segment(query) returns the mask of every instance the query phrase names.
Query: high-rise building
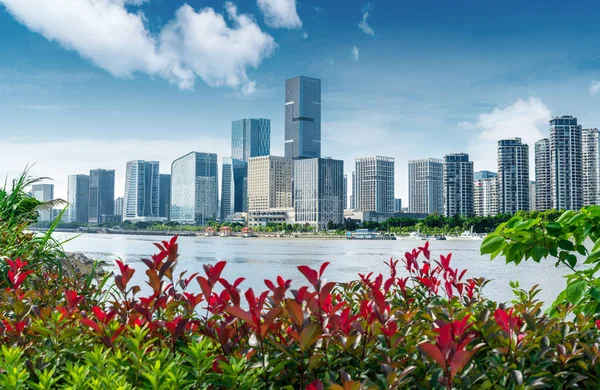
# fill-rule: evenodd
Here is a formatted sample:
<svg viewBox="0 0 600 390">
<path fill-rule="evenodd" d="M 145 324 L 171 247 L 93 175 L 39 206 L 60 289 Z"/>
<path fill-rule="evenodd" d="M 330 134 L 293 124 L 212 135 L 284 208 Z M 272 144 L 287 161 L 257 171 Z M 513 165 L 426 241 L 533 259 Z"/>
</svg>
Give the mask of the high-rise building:
<svg viewBox="0 0 600 390">
<path fill-rule="evenodd" d="M 221 220 L 224 220 L 235 213 L 247 211 L 247 165 L 244 161 L 229 157 L 224 157 L 222 165 L 221 207 Z"/>
<path fill-rule="evenodd" d="M 409 194 L 409 212 L 427 214 L 437 213 L 442 214 L 444 210 L 443 161 L 438 159 L 429 158 L 409 161 L 409 182 L 408 186 Z"/>
<path fill-rule="evenodd" d="M 159 216 L 159 188 L 160 184 L 159 177 L 159 161 L 154 161 L 134 160 L 127 162 L 126 170 L 124 200 L 123 221 L 128 220 L 133 222 L 146 221 L 157 221 L 161 219 Z"/>
<path fill-rule="evenodd" d="M 348 207 L 348 194 L 347 190 L 348 186 L 348 178 L 347 174 L 344 174 L 343 181 L 343 209 L 347 209 Z"/>
<path fill-rule="evenodd" d="M 498 140 L 497 152 L 498 170 L 497 182 L 498 188 L 498 213 L 515 213 L 520 210 L 528 211 L 530 206 L 529 189 L 529 148 L 527 144 L 523 144 L 520 138 Z"/>
<path fill-rule="evenodd" d="M 343 169 L 343 161 L 327 158 L 300 159 L 293 163 L 294 175 L 294 193 L 295 219 L 296 223 L 313 225 L 317 231 L 327 229 L 330 222 L 336 225 L 342 224 L 344 217 L 344 203 L 343 198 L 344 194 L 343 185 L 344 180 Z"/>
<path fill-rule="evenodd" d="M 67 195 L 68 207 L 66 213 L 68 222 L 76 222 L 84 224 L 88 224 L 89 202 L 90 177 L 88 175 L 80 174 L 68 176 L 68 182 Z"/>
<path fill-rule="evenodd" d="M 547 138 L 543 138 L 535 143 L 535 171 L 536 193 L 536 210 L 541 211 L 549 210 L 553 208 L 552 201 L 551 163 L 550 152 L 550 140 Z"/>
<path fill-rule="evenodd" d="M 375 157 L 360 158 L 356 159 L 356 196 L 355 200 L 356 204 L 356 209 L 360 211 L 370 211 L 382 213 L 394 213 L 394 194 L 395 190 L 394 183 L 394 166 L 395 162 L 394 158 L 388 157 L 375 156 Z"/>
<path fill-rule="evenodd" d="M 400 198 L 395 198 L 395 202 L 394 211 L 395 212 L 397 213 L 402 211 L 402 199 Z"/>
<path fill-rule="evenodd" d="M 99 169 L 90 170 L 89 203 L 88 222 L 92 224 L 102 223 L 106 219 L 102 216 L 110 216 L 114 215 L 114 202 L 115 172 L 114 170 Z"/>
<path fill-rule="evenodd" d="M 321 79 L 301 76 L 286 80 L 285 93 L 285 157 L 294 159 L 311 158 L 316 158 L 321 157 Z"/>
<path fill-rule="evenodd" d="M 270 119 L 258 118 L 260 119 L 241 119 L 232 122 L 232 158 L 246 162 L 252 157 L 262 156 L 266 156 L 270 154 L 270 140 L 271 136 Z"/>
<path fill-rule="evenodd" d="M 352 189 L 350 201 L 350 208 L 353 210 L 357 209 L 356 208 L 356 172 L 354 171 L 352 171 Z"/>
<path fill-rule="evenodd" d="M 159 216 L 168 220 L 170 220 L 170 216 L 171 200 L 170 202 L 171 194 L 171 174 L 159 174 Z"/>
<path fill-rule="evenodd" d="M 474 173 L 474 213 L 478 216 L 489 216 L 496 215 L 498 212 L 497 174 L 489 171 L 480 171 Z"/>
<path fill-rule="evenodd" d="M 47 202 L 54 199 L 54 184 L 33 184 L 31 189 L 33 197 L 42 202 Z M 52 210 L 42 210 L 38 212 L 39 216 L 38 221 L 41 222 L 48 222 L 52 220 Z"/>
<path fill-rule="evenodd" d="M 466 216 L 474 214 L 474 192 L 473 194 L 474 185 L 473 162 L 469 160 L 469 155 L 465 153 L 448 154 L 444 158 L 444 212 L 445 216 L 465 215 Z"/>
<path fill-rule="evenodd" d="M 218 166 L 216 154 L 191 152 L 173 161 L 171 168 L 171 221 L 187 224 L 205 225 L 208 221 L 216 220 L 218 213 Z"/>
<path fill-rule="evenodd" d="M 582 165 L 582 126 L 577 124 L 577 118 L 570 116 L 553 117 L 550 121 L 550 159 L 551 175 L 552 205 L 554 209 L 578 210 L 583 206 Z"/>
<path fill-rule="evenodd" d="M 596 205 L 600 205 L 600 131 L 594 127 L 590 129 L 583 129 L 582 134 L 582 161 L 583 193 L 583 206 Z"/>
<path fill-rule="evenodd" d="M 122 197 L 117 197 L 114 202 L 114 215 L 123 217 L 124 207 L 124 198 Z"/>
<path fill-rule="evenodd" d="M 248 163 L 248 212 L 266 211 L 272 209 L 279 209 L 292 208 L 292 159 L 278 156 L 263 156 L 259 157 L 251 158 Z"/>
<path fill-rule="evenodd" d="M 536 211 L 537 210 L 536 197 L 536 182 L 534 181 L 530 181 L 529 189 L 530 195 L 530 208 L 528 208 L 532 211 Z"/>
</svg>

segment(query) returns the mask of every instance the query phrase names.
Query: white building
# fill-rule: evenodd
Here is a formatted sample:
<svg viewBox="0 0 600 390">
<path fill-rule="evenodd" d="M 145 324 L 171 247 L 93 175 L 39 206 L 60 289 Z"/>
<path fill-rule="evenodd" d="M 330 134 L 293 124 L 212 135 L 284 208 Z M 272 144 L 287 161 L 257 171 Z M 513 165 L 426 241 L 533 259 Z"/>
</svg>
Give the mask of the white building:
<svg viewBox="0 0 600 390">
<path fill-rule="evenodd" d="M 535 143 L 535 172 L 536 192 L 535 196 L 536 210 L 541 211 L 552 209 L 552 188 L 551 175 L 550 140 L 547 138 L 543 138 Z"/>
<path fill-rule="evenodd" d="M 497 176 L 495 175 L 488 175 L 485 177 L 479 177 L 474 179 L 474 213 L 478 216 L 492 216 L 498 214 L 498 203 Z"/>
<path fill-rule="evenodd" d="M 409 180 L 408 184 L 409 196 L 409 212 L 414 213 L 423 213 L 428 214 L 437 213 L 442 214 L 444 210 L 443 160 L 429 158 L 409 161 Z"/>
<path fill-rule="evenodd" d="M 288 209 L 293 207 L 292 202 L 292 159 L 278 156 L 262 156 L 258 157 L 250 158 L 248 164 L 248 209 L 249 215 L 254 212 L 263 211 L 267 211 L 271 209 Z"/>
<path fill-rule="evenodd" d="M 582 126 L 577 124 L 577 118 L 570 116 L 553 117 L 550 121 L 550 165 L 552 200 L 552 207 L 559 210 L 579 210 L 583 205 L 582 166 Z"/>
<path fill-rule="evenodd" d="M 146 221 L 157 221 L 167 219 L 159 217 L 159 161 L 154 161 L 134 160 L 127 162 L 126 168 L 125 188 L 122 213 L 124 222 L 126 219 L 133 222 Z M 114 215 L 119 215 L 116 210 Z"/>
<path fill-rule="evenodd" d="M 448 154 L 444 158 L 444 216 L 466 215 L 474 215 L 474 195 L 473 191 L 474 185 L 473 161 L 469 161 L 469 155 L 465 153 Z"/>
<path fill-rule="evenodd" d="M 582 156 L 583 198 L 583 206 L 600 205 L 600 131 L 594 127 L 590 129 L 583 129 L 582 134 Z"/>
<path fill-rule="evenodd" d="M 528 211 L 530 206 L 529 189 L 529 150 L 528 145 L 521 142 L 521 138 L 512 138 L 498 141 L 497 151 L 498 173 L 497 179 L 498 193 L 498 213 L 515 213 L 520 210 Z"/>
<path fill-rule="evenodd" d="M 537 211 L 536 196 L 537 191 L 536 188 L 536 182 L 531 180 L 529 188 L 530 196 L 530 208 L 528 208 L 532 211 Z"/>
<path fill-rule="evenodd" d="M 32 184 L 32 193 L 33 197 L 42 202 L 46 202 L 54 199 L 54 184 Z M 48 222 L 52 220 L 52 210 L 44 210 L 39 211 L 39 215 L 38 222 Z"/>
<path fill-rule="evenodd" d="M 394 170 L 394 166 L 395 162 L 394 158 L 387 157 L 376 156 L 356 159 L 356 179 L 355 208 L 360 211 L 371 211 L 383 213 L 393 213 L 395 205 Z"/>
</svg>

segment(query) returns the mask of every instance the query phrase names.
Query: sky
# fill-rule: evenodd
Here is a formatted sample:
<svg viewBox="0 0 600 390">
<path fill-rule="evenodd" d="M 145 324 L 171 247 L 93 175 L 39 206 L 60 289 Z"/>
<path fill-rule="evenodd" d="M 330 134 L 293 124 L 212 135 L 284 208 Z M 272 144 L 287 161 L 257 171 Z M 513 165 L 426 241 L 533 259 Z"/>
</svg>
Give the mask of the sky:
<svg viewBox="0 0 600 390">
<path fill-rule="evenodd" d="M 496 170 L 496 146 L 498 139 L 520 136 L 529 146 L 533 164 L 533 142 L 548 135 L 548 121 L 552 115 L 575 115 L 584 128 L 600 126 L 600 30 L 597 26 L 600 10 L 596 2 L 575 0 L 518 1 L 424 0 L 420 1 L 290 0 L 240 0 L 232 2 L 195 0 L 0 0 L 0 177 L 12 178 L 32 163 L 31 175 L 53 178 L 56 197 L 66 198 L 67 176 L 97 168 L 116 169 L 116 196 L 122 196 L 126 161 L 137 159 L 159 160 L 161 173 L 169 173 L 171 161 L 191 151 L 218 153 L 219 160 L 230 155 L 231 121 L 242 118 L 271 118 L 271 154 L 282 155 L 284 142 L 284 85 L 287 78 L 303 75 L 322 79 L 322 155 L 344 160 L 349 178 L 356 158 L 377 155 L 395 157 L 395 194 L 408 204 L 408 160 L 428 157 L 441 158 L 447 153 L 468 152 L 477 170 Z"/>
</svg>

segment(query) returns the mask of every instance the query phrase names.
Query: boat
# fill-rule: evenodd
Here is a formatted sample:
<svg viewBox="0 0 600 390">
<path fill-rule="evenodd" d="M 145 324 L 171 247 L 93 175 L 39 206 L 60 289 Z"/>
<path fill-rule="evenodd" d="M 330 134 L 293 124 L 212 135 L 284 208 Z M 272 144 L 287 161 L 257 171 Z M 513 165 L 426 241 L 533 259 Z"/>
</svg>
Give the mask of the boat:
<svg viewBox="0 0 600 390">
<path fill-rule="evenodd" d="M 408 237 L 408 238 L 420 240 L 425 240 L 426 238 L 426 237 L 421 235 L 419 231 L 415 232 L 411 232 Z"/>
<path fill-rule="evenodd" d="M 476 233 L 473 232 L 473 225 L 470 230 L 471 231 L 467 231 L 463 232 L 460 238 L 464 239 L 481 240 L 482 240 L 482 237 Z"/>
</svg>

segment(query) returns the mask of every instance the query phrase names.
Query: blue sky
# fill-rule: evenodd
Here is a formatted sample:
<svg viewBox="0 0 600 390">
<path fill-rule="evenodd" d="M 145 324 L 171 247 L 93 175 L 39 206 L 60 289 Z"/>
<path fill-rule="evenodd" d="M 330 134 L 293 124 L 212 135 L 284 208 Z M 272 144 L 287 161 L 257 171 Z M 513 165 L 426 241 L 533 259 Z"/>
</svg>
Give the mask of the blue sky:
<svg viewBox="0 0 600 390">
<path fill-rule="evenodd" d="M 600 7 L 590 1 L 421 1 L 253 0 L 232 2 L 197 0 L 0 0 L 0 171 L 1 176 L 13 176 L 27 164 L 37 162 L 32 173 L 54 178 L 56 196 L 66 196 L 66 175 L 101 167 L 117 169 L 117 195 L 122 193 L 125 162 L 134 159 L 159 159 L 162 172 L 169 172 L 171 160 L 190 151 L 217 152 L 221 158 L 230 155 L 230 121 L 245 117 L 264 117 L 272 119 L 272 154 L 283 154 L 284 80 L 301 74 L 323 79 L 323 155 L 344 159 L 346 172 L 350 175 L 355 157 L 382 155 L 396 157 L 396 196 L 407 198 L 407 160 L 416 158 L 439 157 L 451 152 L 470 152 L 477 168 L 495 170 L 495 143 L 499 138 L 521 136 L 528 144 L 547 134 L 547 121 L 551 115 L 575 114 L 584 127 L 600 127 L 599 99 L 600 61 L 600 31 L 597 27 Z M 359 26 L 367 12 L 366 25 Z"/>
</svg>

